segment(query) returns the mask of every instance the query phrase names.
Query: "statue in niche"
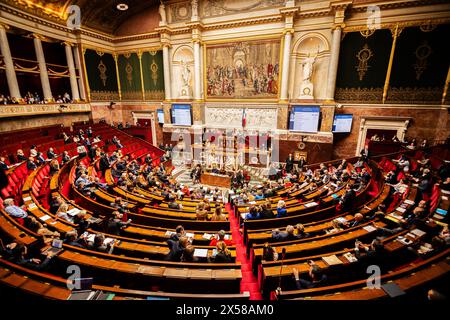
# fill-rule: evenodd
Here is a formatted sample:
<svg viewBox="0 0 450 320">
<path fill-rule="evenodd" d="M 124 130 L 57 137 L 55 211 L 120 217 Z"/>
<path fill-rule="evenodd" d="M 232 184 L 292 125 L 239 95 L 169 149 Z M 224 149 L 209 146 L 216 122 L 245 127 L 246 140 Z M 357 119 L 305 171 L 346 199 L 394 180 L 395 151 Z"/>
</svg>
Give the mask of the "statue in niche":
<svg viewBox="0 0 450 320">
<path fill-rule="evenodd" d="M 300 86 L 300 94 L 299 99 L 314 99 L 313 92 L 314 87 L 312 81 L 312 77 L 314 65 L 315 64 L 318 53 L 318 52 L 313 56 L 309 53 L 307 58 L 303 60 L 302 65 L 303 71 L 302 78 L 302 82 Z"/>
<path fill-rule="evenodd" d="M 188 62 L 181 61 L 182 67 L 182 74 L 183 86 L 189 86 L 191 76 L 191 72 L 187 63 Z"/>
<path fill-rule="evenodd" d="M 309 53 L 308 56 L 304 61 L 302 64 L 303 70 L 303 82 L 311 82 L 312 72 L 313 72 L 313 68 L 317 55 L 317 53 L 315 56 L 311 57 Z"/>
<path fill-rule="evenodd" d="M 160 3 L 159 9 L 159 13 L 161 17 L 160 25 L 163 25 L 167 24 L 166 13 L 165 8 L 165 6 L 162 0 Z"/>
<path fill-rule="evenodd" d="M 180 98 L 190 98 L 192 94 L 191 91 L 190 84 L 191 76 L 191 72 L 189 68 L 188 63 L 183 60 L 181 60 L 181 75 L 182 83 L 180 95 Z"/>
</svg>

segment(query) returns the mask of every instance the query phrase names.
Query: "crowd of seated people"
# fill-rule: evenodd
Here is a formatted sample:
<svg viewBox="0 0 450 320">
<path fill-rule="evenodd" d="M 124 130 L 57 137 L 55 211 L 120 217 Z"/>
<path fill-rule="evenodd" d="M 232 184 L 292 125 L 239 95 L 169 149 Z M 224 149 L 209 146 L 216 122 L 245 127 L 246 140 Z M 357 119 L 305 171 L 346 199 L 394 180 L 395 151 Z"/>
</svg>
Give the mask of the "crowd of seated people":
<svg viewBox="0 0 450 320">
<path fill-rule="evenodd" d="M 34 94 L 29 91 L 22 97 L 22 102 L 15 98 L 11 98 L 10 95 L 6 96 L 2 94 L 0 96 L 0 104 L 6 105 L 11 104 L 44 104 L 51 103 L 43 99 L 36 91 Z M 66 92 L 62 95 L 58 95 L 52 99 L 54 103 L 72 103 L 74 102 L 71 98 L 69 93 Z"/>
</svg>

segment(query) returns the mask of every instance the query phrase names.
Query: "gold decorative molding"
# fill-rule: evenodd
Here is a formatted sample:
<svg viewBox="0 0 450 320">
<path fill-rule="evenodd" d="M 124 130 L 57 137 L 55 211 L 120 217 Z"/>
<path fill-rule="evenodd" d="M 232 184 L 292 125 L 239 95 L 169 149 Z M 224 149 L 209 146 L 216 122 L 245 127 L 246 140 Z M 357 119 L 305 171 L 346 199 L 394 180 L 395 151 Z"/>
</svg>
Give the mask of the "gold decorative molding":
<svg viewBox="0 0 450 320">
<path fill-rule="evenodd" d="M 384 85 L 383 89 L 382 102 L 384 104 L 386 100 L 389 87 L 390 79 L 395 51 L 397 39 L 403 28 L 404 27 L 400 28 L 399 27 L 398 23 L 394 29 L 391 28 L 391 30 L 393 38 L 393 43 L 392 41 L 390 56 Z"/>
<path fill-rule="evenodd" d="M 380 29 L 389 29 L 394 30 L 398 26 L 399 31 L 399 35 L 403 29 L 407 27 L 414 27 L 432 24 L 436 25 L 450 23 L 450 17 L 448 18 L 442 18 L 419 20 L 415 20 L 399 22 L 380 23 Z M 357 32 L 364 31 L 368 29 L 367 24 L 351 26 L 346 26 L 343 31 L 346 33 L 351 32 Z"/>
<path fill-rule="evenodd" d="M 63 110 L 60 107 L 60 103 L 56 104 L 45 104 L 7 105 L 0 107 L 0 118 L 11 118 L 25 116 L 45 115 L 50 114 L 85 113 L 91 112 L 90 104 L 64 104 L 68 107 Z"/>
</svg>

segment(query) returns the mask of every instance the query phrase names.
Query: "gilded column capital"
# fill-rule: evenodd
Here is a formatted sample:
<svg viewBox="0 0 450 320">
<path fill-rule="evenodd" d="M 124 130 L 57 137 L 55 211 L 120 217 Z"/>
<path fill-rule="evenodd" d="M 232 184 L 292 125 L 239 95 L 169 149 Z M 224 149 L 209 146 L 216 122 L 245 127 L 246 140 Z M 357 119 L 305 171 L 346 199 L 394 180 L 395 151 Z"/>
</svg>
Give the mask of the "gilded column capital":
<svg viewBox="0 0 450 320">
<path fill-rule="evenodd" d="M 7 24 L 3 22 L 0 22 L 0 29 L 9 30 L 10 28 L 11 27 Z"/>
</svg>

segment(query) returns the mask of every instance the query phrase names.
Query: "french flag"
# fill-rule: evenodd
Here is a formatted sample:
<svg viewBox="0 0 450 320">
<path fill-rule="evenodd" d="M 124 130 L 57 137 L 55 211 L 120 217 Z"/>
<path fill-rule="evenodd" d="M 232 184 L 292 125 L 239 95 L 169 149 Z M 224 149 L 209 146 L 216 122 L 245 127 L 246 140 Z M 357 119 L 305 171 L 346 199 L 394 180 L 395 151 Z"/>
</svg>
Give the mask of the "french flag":
<svg viewBox="0 0 450 320">
<path fill-rule="evenodd" d="M 242 127 L 245 128 L 246 126 L 246 109 L 243 109 L 242 123 Z"/>
</svg>

